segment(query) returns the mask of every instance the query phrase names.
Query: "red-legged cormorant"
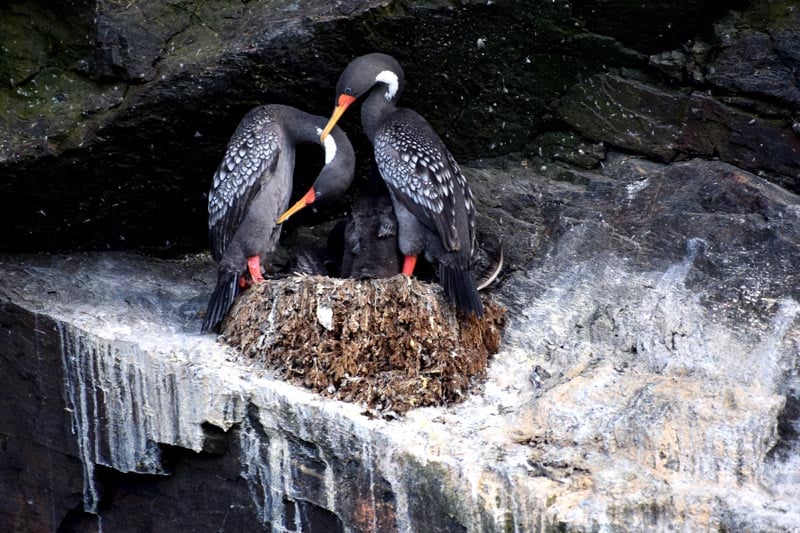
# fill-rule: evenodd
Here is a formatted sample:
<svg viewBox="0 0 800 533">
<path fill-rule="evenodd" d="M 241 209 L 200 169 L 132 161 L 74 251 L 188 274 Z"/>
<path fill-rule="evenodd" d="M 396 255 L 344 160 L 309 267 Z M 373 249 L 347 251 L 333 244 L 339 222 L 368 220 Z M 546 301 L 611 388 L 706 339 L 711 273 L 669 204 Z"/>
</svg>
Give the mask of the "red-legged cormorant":
<svg viewBox="0 0 800 533">
<path fill-rule="evenodd" d="M 381 175 L 389 189 L 398 223 L 399 248 L 405 257 L 403 274 L 412 275 L 418 254 L 424 252 L 427 259 L 438 266 L 439 279 L 451 301 L 465 314 L 483 315 L 483 306 L 470 270 L 471 257 L 475 246 L 475 201 L 466 180 L 457 163 L 442 141 L 425 119 L 413 110 L 395 107 L 404 86 L 404 71 L 395 59 L 385 54 L 373 53 L 356 58 L 345 69 L 337 82 L 334 112 L 320 137 L 325 140 L 343 113 L 358 97 L 369 93 L 362 106 L 361 115 L 363 130 L 374 147 L 375 159 Z"/>
<path fill-rule="evenodd" d="M 281 228 L 275 219 L 288 207 L 292 188 L 295 163 L 295 145 L 299 143 L 322 143 L 325 149 L 325 165 L 313 185 L 300 201 L 305 205 L 334 198 L 348 188 L 354 177 L 355 157 L 352 147 L 344 132 L 337 128 L 330 137 L 320 138 L 327 119 L 284 105 L 264 105 L 256 108 L 247 113 L 238 126 L 227 147 L 225 155 L 214 176 L 209 196 L 209 236 L 212 254 L 218 265 L 218 282 L 210 299 L 202 328 L 203 332 L 211 330 L 224 318 L 240 288 L 240 277 L 247 270 L 254 282 L 262 282 L 261 264 L 276 247 Z"/>
</svg>

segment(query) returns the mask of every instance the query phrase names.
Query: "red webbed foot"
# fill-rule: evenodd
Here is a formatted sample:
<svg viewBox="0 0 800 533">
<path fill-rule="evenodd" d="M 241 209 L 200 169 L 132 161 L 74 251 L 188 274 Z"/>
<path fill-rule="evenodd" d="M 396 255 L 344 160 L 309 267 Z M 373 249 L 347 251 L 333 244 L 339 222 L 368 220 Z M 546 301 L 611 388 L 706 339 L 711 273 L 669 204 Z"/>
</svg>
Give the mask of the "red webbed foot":
<svg viewBox="0 0 800 533">
<path fill-rule="evenodd" d="M 410 277 L 413 273 L 416 264 L 417 256 L 405 256 L 402 272 L 405 275 Z"/>
<path fill-rule="evenodd" d="M 265 280 L 261 273 L 260 256 L 253 256 L 248 258 L 248 270 L 252 279 L 253 283 L 263 283 Z"/>
</svg>

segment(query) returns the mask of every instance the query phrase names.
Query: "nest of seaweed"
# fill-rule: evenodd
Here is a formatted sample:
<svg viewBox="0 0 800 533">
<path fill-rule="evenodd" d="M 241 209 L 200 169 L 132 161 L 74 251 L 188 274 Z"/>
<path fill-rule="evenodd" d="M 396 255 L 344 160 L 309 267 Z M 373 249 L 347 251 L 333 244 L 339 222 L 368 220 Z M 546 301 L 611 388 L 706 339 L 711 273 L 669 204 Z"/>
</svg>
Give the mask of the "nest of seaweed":
<svg viewBox="0 0 800 533">
<path fill-rule="evenodd" d="M 365 280 L 339 279 L 316 276 L 298 276 L 265 282 L 254 287 L 238 297 L 221 330 L 225 342 L 239 349 L 242 357 L 275 372 L 284 379 L 335 399 L 366 404 L 368 408 L 386 416 L 416 407 L 445 405 L 462 400 L 471 387 L 481 381 L 491 355 L 497 353 L 506 310 L 494 302 L 485 302 L 485 316 L 481 319 L 458 316 L 436 286 L 398 275 L 391 278 Z"/>
</svg>

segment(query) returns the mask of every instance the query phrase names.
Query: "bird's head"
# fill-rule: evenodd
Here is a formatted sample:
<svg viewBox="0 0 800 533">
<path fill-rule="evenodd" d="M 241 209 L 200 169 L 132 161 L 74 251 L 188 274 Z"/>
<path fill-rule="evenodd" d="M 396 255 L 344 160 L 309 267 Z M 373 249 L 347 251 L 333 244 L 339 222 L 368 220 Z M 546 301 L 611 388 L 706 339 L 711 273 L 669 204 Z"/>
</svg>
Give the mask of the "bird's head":
<svg viewBox="0 0 800 533">
<path fill-rule="evenodd" d="M 324 202 L 335 198 L 347 190 L 353 181 L 355 168 L 355 155 L 351 143 L 341 128 L 335 128 L 331 135 L 325 137 L 322 143 L 325 150 L 325 165 L 312 186 L 304 196 L 288 210 L 277 219 L 277 223 L 281 224 L 291 216 L 305 207 L 317 202 Z M 317 127 L 317 133 L 322 135 L 322 129 Z"/>
<path fill-rule="evenodd" d="M 337 84 L 334 111 L 320 138 L 324 140 L 349 106 L 358 98 L 369 91 L 375 84 L 382 84 L 386 87 L 384 95 L 387 101 L 394 102 L 399 98 L 404 82 L 404 73 L 398 62 L 391 56 L 379 53 L 372 53 L 357 58 L 350 62 L 341 75 Z"/>
</svg>

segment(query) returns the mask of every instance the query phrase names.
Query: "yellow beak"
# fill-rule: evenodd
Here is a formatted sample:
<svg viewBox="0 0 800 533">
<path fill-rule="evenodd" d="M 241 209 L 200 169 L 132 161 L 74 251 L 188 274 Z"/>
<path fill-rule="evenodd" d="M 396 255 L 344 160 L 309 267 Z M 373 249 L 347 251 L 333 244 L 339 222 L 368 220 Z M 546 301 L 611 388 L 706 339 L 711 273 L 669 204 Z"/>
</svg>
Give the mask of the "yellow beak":
<svg viewBox="0 0 800 533">
<path fill-rule="evenodd" d="M 341 94 L 338 100 L 338 104 L 335 108 L 331 117 L 324 129 L 320 137 L 321 143 L 327 137 L 345 111 L 357 98 L 345 94 Z"/>
<path fill-rule="evenodd" d="M 288 210 L 280 216 L 277 220 L 277 224 L 281 224 L 294 214 L 313 202 L 316 198 L 316 194 L 314 189 L 312 186 L 307 193 L 296 203 Z"/>
</svg>

